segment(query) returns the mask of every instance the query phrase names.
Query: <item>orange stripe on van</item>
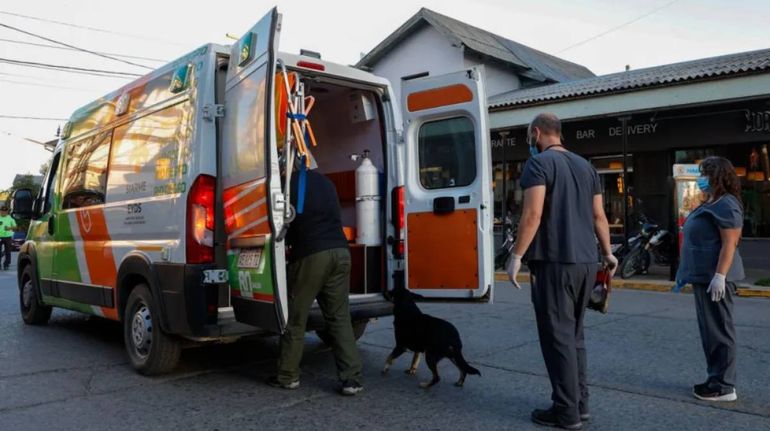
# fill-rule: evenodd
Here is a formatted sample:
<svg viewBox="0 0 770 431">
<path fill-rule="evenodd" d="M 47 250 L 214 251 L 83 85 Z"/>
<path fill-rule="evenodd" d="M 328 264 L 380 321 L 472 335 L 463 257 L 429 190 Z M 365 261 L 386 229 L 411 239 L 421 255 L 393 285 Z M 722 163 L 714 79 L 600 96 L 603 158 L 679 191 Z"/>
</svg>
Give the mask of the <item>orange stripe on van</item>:
<svg viewBox="0 0 770 431">
<path fill-rule="evenodd" d="M 106 246 L 110 239 L 103 209 L 99 208 L 78 210 L 77 215 L 77 222 L 82 242 L 91 284 L 113 288 L 113 303 L 115 303 L 115 289 L 117 272 L 111 247 Z M 105 316 L 112 315 L 109 311 Z"/>
<path fill-rule="evenodd" d="M 468 102 L 473 101 L 473 93 L 465 84 L 455 84 L 453 85 L 426 90 L 409 94 L 407 98 L 407 107 L 410 112 L 436 108 L 438 107 Z"/>
<path fill-rule="evenodd" d="M 267 216 L 268 207 L 266 199 L 267 189 L 266 183 L 261 179 L 249 182 L 226 189 L 223 194 L 225 219 L 225 230 L 229 235 L 252 224 L 258 220 Z M 270 233 L 269 229 L 264 222 L 249 229 L 248 232 L 254 234 L 266 234 Z M 245 232 L 240 235 L 247 234 Z"/>
</svg>

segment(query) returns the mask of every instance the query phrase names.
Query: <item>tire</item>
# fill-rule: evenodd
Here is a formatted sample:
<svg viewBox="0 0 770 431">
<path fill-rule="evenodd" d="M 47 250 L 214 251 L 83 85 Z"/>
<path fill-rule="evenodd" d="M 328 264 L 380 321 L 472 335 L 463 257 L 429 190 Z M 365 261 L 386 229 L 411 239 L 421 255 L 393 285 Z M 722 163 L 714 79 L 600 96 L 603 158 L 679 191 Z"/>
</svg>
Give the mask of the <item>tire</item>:
<svg viewBox="0 0 770 431">
<path fill-rule="evenodd" d="M 362 337 L 365 332 L 368 322 L 368 320 L 352 321 L 354 338 L 357 341 Z M 332 340 L 331 336 L 326 329 L 315 330 L 317 336 L 322 340 L 322 342 L 328 346 L 331 346 Z"/>
<path fill-rule="evenodd" d="M 630 251 L 621 264 L 619 269 L 620 275 L 622 279 L 627 279 L 635 275 L 640 272 L 643 264 L 642 259 L 642 249 L 637 249 Z"/>
<path fill-rule="evenodd" d="M 48 322 L 52 313 L 52 307 L 44 305 L 42 301 L 34 272 L 31 264 L 25 266 L 20 279 L 19 288 L 20 311 L 25 324 L 34 325 L 43 325 Z"/>
<path fill-rule="evenodd" d="M 165 334 L 160 327 L 157 309 L 148 286 L 144 284 L 139 284 L 132 291 L 127 300 L 123 321 L 124 335 L 124 342 L 131 364 L 142 375 L 156 375 L 170 372 L 177 366 L 181 352 L 181 342 L 172 336 Z"/>
</svg>

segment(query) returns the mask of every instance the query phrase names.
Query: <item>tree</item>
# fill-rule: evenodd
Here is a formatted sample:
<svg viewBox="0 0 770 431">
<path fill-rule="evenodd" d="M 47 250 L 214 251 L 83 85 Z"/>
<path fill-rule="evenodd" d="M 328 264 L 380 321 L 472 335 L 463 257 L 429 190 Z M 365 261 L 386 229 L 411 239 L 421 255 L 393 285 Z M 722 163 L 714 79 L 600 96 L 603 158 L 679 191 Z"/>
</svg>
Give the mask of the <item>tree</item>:
<svg viewBox="0 0 770 431">
<path fill-rule="evenodd" d="M 9 205 L 10 198 L 16 190 L 24 188 L 31 189 L 33 196 L 37 196 L 40 188 L 41 188 L 40 177 L 36 177 L 29 173 L 21 175 L 17 175 L 14 180 L 12 187 L 6 191 L 7 195 L 4 201 L 4 205 Z M 17 223 L 19 230 L 26 232 L 29 226 L 29 220 L 18 220 Z"/>
</svg>

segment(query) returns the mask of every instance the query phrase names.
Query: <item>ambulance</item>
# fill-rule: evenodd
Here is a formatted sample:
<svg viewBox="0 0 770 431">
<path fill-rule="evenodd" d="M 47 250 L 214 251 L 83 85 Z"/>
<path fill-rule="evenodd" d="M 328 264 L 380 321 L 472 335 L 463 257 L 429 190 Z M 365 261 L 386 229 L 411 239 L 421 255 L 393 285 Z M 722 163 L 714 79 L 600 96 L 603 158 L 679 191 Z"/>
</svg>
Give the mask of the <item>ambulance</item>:
<svg viewBox="0 0 770 431">
<path fill-rule="evenodd" d="M 404 79 L 402 96 L 397 98 L 387 80 L 361 70 L 324 61 L 318 53 L 286 54 L 277 52 L 282 17 L 274 8 L 232 46 L 208 44 L 75 111 L 63 129 L 39 194 L 19 189 L 11 200 L 13 217 L 31 220 L 28 237 L 18 256 L 18 282 L 21 314 L 26 324 L 46 324 L 55 306 L 121 322 L 130 363 L 141 374 L 170 372 L 178 362 L 181 348 L 195 343 L 231 341 L 246 335 L 282 333 L 288 320 L 285 235 L 305 196 L 300 184 L 295 206 L 290 195 L 292 173 L 316 168 L 336 185 L 352 258 L 350 285 L 351 319 L 359 337 L 370 319 L 393 313 L 388 291 L 400 285 L 432 300 L 491 301 L 493 292 L 491 149 L 489 145 L 483 68 L 476 67 L 446 75 Z M 308 327 L 325 337 L 322 315 L 315 305 Z"/>
</svg>

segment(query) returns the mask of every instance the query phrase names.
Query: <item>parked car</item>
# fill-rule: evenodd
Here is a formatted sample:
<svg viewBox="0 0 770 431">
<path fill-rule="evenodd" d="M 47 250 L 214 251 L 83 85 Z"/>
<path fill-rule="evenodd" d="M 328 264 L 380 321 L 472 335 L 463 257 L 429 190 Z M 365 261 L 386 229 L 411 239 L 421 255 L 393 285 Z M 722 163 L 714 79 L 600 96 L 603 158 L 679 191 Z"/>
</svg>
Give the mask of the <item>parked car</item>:
<svg viewBox="0 0 770 431">
<path fill-rule="evenodd" d="M 12 248 L 11 246 L 12 251 L 19 251 L 21 247 L 24 243 L 26 240 L 26 232 L 20 231 L 18 231 L 13 233 L 12 238 Z"/>
</svg>

